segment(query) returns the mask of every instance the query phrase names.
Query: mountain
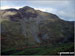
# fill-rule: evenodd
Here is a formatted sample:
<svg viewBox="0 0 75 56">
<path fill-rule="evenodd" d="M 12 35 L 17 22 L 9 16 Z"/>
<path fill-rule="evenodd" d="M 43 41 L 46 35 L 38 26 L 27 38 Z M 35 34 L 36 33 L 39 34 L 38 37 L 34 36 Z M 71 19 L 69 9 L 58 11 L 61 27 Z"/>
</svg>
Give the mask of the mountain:
<svg viewBox="0 0 75 56">
<path fill-rule="evenodd" d="M 11 48 L 13 46 L 14 48 L 26 46 L 40 46 L 40 45 L 44 46 L 51 45 L 59 43 L 63 43 L 74 42 L 74 22 L 66 21 L 61 19 L 56 15 L 51 13 L 45 12 L 43 12 L 39 10 L 35 10 L 35 9 L 28 6 L 25 6 L 25 7 L 18 9 L 18 10 L 13 8 L 4 10 L 0 10 L 0 14 L 1 16 L 0 20 L 1 24 L 1 33 L 2 45 L 2 49 Z"/>
</svg>

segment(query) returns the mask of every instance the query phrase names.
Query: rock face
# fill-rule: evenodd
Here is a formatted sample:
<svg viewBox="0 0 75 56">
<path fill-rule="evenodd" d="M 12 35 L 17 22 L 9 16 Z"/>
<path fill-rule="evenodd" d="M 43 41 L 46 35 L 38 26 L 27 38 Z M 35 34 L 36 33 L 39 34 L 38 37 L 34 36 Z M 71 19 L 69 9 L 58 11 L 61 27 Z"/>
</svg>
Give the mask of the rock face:
<svg viewBox="0 0 75 56">
<path fill-rule="evenodd" d="M 20 10 L 12 9 L 2 10 L 0 11 L 1 19 L 0 17 L 1 27 L 1 33 L 3 34 L 1 34 L 4 39 L 3 41 L 2 39 L 3 48 L 6 48 L 3 46 L 8 45 L 9 47 L 13 46 L 15 47 L 19 46 L 23 47 L 21 46 L 30 46 L 37 45 L 38 43 L 42 45 L 46 44 L 45 45 L 49 44 L 47 45 L 52 44 L 59 43 L 71 41 L 73 42 L 74 36 L 74 22 L 65 21 L 59 18 L 58 16 L 51 13 L 44 12 L 37 10 L 36 10 L 33 8 L 27 6 L 25 7 L 18 9 Z"/>
</svg>

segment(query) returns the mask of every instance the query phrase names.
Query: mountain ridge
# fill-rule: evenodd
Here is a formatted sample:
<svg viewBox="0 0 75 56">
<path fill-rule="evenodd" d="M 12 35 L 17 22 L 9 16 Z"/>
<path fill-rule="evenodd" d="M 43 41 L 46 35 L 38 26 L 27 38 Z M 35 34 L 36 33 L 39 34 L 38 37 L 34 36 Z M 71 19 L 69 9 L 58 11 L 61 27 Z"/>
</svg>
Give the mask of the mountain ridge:
<svg viewBox="0 0 75 56">
<path fill-rule="evenodd" d="M 1 26 L 2 32 L 1 30 L 2 35 L 7 41 L 4 40 L 3 39 L 2 43 L 7 44 L 10 48 L 12 44 L 13 45 L 17 45 L 13 47 L 18 47 L 18 46 L 22 47 L 24 45 L 25 46 L 33 46 L 38 45 L 39 47 L 39 43 L 41 45 L 49 45 L 58 43 L 69 42 L 67 41 L 73 42 L 74 36 L 74 22 L 71 22 L 60 19 L 57 15 L 50 13 L 40 11 L 36 10 L 35 9 L 28 6 L 21 8 L 17 10 L 13 9 L 10 9 L 4 10 L 1 12 L 0 12 L 2 23 L 1 21 Z M 20 41 L 20 42 L 17 40 L 15 39 L 19 39 Z M 4 46 L 3 44 L 3 48 L 5 48 Z M 71 38 L 72 40 L 72 41 L 70 40 Z M 7 42 L 8 42 L 10 43 L 8 44 Z M 20 46 L 21 44 L 22 46 Z"/>
</svg>

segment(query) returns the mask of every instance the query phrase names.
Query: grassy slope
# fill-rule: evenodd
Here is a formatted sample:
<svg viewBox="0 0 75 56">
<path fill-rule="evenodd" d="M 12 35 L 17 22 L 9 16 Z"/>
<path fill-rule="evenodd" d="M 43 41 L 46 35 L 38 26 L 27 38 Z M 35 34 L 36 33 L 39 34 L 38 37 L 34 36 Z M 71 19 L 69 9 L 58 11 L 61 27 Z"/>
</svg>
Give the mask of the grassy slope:
<svg viewBox="0 0 75 56">
<path fill-rule="evenodd" d="M 63 52 L 63 51 L 67 52 L 65 51 L 70 52 L 72 51 L 73 53 L 73 50 L 74 46 L 73 48 L 74 44 L 72 43 L 62 43 L 64 44 L 55 45 L 48 47 L 46 47 L 42 46 L 44 47 L 32 48 L 24 48 L 24 50 L 17 50 L 14 48 L 6 50 L 1 53 L 5 54 L 4 53 L 15 55 L 20 55 L 18 54 L 23 55 L 25 54 L 26 55 L 45 55 L 54 54 L 58 54 L 58 52 Z M 13 51 L 12 52 L 12 50 L 13 50 Z M 12 53 L 9 53 L 10 52 Z"/>
</svg>

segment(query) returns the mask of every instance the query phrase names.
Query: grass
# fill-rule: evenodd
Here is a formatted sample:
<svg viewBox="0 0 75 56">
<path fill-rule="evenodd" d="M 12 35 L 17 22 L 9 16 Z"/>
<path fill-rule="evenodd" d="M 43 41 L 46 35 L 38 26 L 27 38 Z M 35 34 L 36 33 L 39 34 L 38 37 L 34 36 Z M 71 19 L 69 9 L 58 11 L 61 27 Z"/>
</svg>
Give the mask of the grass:
<svg viewBox="0 0 75 56">
<path fill-rule="evenodd" d="M 25 49 L 18 52 L 13 53 L 12 55 L 47 55 L 54 54 L 58 54 L 58 52 L 62 52 L 67 51 L 69 50 L 70 52 L 74 45 L 73 43 L 62 43 L 64 44 L 55 45 L 48 47 L 46 47 L 42 46 L 44 47 L 32 48 L 23 48 Z M 13 50 L 15 51 L 17 49 L 12 48 L 12 49 L 5 50 L 6 53 L 7 52 L 8 54 L 8 51 Z M 3 51 L 3 52 L 4 52 L 4 51 Z"/>
</svg>

